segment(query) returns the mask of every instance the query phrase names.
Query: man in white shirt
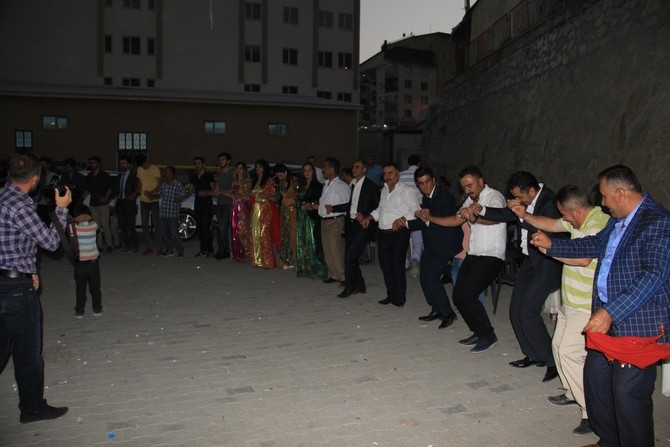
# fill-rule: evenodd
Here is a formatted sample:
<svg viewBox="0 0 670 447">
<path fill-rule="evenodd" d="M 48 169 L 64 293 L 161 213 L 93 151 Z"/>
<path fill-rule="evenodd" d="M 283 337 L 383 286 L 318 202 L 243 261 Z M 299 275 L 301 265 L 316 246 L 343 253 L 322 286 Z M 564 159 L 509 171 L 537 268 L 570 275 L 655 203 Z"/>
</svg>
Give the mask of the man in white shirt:
<svg viewBox="0 0 670 447">
<path fill-rule="evenodd" d="M 468 346 L 474 345 L 470 352 L 477 353 L 483 352 L 496 345 L 497 339 L 485 308 L 478 297 L 491 283 L 499 273 L 504 264 L 506 245 L 507 224 L 503 222 L 487 221 L 470 212 L 468 208 L 474 201 L 486 207 L 503 208 L 506 204 L 504 196 L 498 191 L 491 188 L 486 184 L 480 169 L 470 165 L 459 172 L 459 183 L 468 197 L 464 203 L 461 216 L 466 218 L 471 230 L 468 251 L 460 269 L 454 289 L 454 302 L 473 335 L 458 342 L 462 345 Z"/>
<path fill-rule="evenodd" d="M 374 220 L 379 224 L 378 245 L 379 264 L 382 270 L 388 297 L 378 302 L 385 305 L 390 304 L 400 307 L 404 306 L 406 299 L 406 280 L 404 264 L 409 243 L 409 232 L 406 221 L 414 219 L 414 214 L 420 207 L 416 194 L 412 187 L 399 182 L 400 171 L 396 163 L 383 166 L 383 177 L 385 184 L 382 190 L 379 207 L 371 212 L 369 216 L 361 220 L 361 224 L 365 228 Z"/>
<path fill-rule="evenodd" d="M 346 212 L 332 210 L 337 205 L 348 204 L 351 192 L 349 186 L 339 177 L 340 163 L 335 157 L 328 157 L 325 161 L 323 171 L 326 180 L 319 203 L 318 213 L 321 218 L 321 236 L 325 262 L 329 273 L 329 278 L 323 281 L 327 283 L 339 282 L 343 286 L 345 279 L 344 252 L 344 241 L 342 234 L 344 227 Z"/>
</svg>

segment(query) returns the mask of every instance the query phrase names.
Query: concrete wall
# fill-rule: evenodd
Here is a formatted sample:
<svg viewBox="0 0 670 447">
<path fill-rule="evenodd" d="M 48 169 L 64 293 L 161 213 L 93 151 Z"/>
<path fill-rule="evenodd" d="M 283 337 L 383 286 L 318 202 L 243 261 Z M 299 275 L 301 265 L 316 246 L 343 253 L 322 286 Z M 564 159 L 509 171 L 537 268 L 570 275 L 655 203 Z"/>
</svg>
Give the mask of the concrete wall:
<svg viewBox="0 0 670 447">
<path fill-rule="evenodd" d="M 509 174 L 517 170 L 528 170 L 555 189 L 570 183 L 589 189 L 597 183 L 597 173 L 610 165 L 620 163 L 629 165 L 639 177 L 645 190 L 666 206 L 670 205 L 670 2 L 663 0 L 589 0 L 581 2 L 567 1 L 564 10 L 524 34 L 450 82 L 440 103 L 432 108 L 422 147 L 422 158 L 454 182 L 460 168 L 471 163 L 480 166 L 492 186 L 502 189 Z"/>
</svg>

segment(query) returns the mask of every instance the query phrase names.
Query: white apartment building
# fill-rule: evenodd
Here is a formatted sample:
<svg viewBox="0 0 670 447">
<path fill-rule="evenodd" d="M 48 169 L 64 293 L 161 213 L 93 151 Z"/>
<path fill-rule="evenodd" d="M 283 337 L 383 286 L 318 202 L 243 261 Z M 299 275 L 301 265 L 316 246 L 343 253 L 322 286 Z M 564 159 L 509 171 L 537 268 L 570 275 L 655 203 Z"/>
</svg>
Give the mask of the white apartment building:
<svg viewBox="0 0 670 447">
<path fill-rule="evenodd" d="M 14 149 L 27 148 L 56 159 L 72 157 L 82 162 L 92 155 L 102 156 L 105 169 L 113 169 L 119 154 L 145 152 L 157 164 L 190 164 L 194 155 L 204 156 L 212 164 L 220 151 L 231 151 L 234 159 L 252 162 L 257 159 L 300 163 L 310 154 L 321 160 L 332 155 L 349 162 L 356 157 L 359 96 L 358 80 L 360 0 L 64 0 L 56 3 L 37 0 L 5 0 L 0 3 L 0 109 L 0 158 L 6 158 Z"/>
</svg>

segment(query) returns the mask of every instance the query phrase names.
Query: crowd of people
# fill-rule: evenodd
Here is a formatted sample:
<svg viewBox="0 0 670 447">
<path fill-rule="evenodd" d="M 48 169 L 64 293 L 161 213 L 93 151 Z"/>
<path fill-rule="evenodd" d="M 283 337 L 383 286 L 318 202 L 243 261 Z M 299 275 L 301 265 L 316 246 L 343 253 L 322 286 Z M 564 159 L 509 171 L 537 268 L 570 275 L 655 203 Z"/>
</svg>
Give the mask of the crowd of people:
<svg viewBox="0 0 670 447">
<path fill-rule="evenodd" d="M 114 199 L 122 252 L 141 254 L 135 224 L 139 196 L 145 255 L 185 256 L 177 221 L 181 203 L 193 194 L 199 246 L 196 256 L 228 259 L 260 268 L 294 270 L 298 276 L 341 285 L 339 299 L 368 292 L 360 265 L 370 243 L 375 241 L 387 295 L 378 304 L 403 307 L 407 298 L 406 272 L 417 277 L 430 312 L 418 319 L 425 322 L 440 320 L 439 330 L 450 326 L 460 317 L 470 332 L 458 342 L 477 355 L 494 347 L 498 340 L 484 305 L 485 291 L 503 269 L 509 250 L 518 250 L 519 264 L 508 314 L 524 358 L 508 363 L 513 368 L 546 367 L 542 382 L 560 378 L 565 393 L 547 398 L 554 405 L 579 405 L 583 415 L 573 434 L 597 433 L 600 446 L 654 446 L 652 397 L 658 360 L 670 357 L 669 335 L 664 332 L 670 321 L 670 213 L 645 193 L 632 170 L 619 164 L 599 173 L 599 192 L 606 210 L 594 205 L 586 191 L 569 184 L 555 192 L 528 171 L 512 172 L 502 193 L 490 187 L 478 166 L 465 166 L 458 174 L 462 196 L 451 191 L 417 155 L 410 156 L 405 172 L 392 162 L 379 167 L 373 158 L 355 160 L 350 168 L 342 168 L 338 159 L 328 156 L 320 167 L 311 156 L 295 176 L 284 164 L 257 160 L 250 175 L 245 162 L 232 163 L 232 154 L 223 151 L 218 157 L 219 173 L 208 173 L 203 157 L 193 157 L 194 171 L 185 186 L 175 179 L 175 167 L 168 166 L 163 177 L 159 169 L 142 156 L 134 169 L 128 157 L 119 159 L 120 174 L 114 179 L 103 170 L 98 156 L 89 158 L 89 175 L 81 178 L 70 159 L 61 181 L 69 187 L 64 197 L 56 196 L 56 217 L 63 224 L 69 207 L 82 234 L 84 262 L 97 262 L 98 248 L 90 235 L 100 228 L 108 252 L 114 245 L 109 203 Z M 22 422 L 58 417 L 68 409 L 51 407 L 41 398 L 40 377 L 31 374 L 42 366 L 36 353 L 38 328 L 30 340 L 19 340 L 10 305 L 18 289 L 34 299 L 39 284 L 34 261 L 35 244 L 52 251 L 58 243 L 53 224 L 42 218 L 39 198 L 35 208 L 26 194 L 51 182 L 34 157 L 16 154 L 9 163 L 9 183 L 0 194 L 0 233 L 4 239 L 0 253 L 0 313 L 3 355 L 14 354 Z M 80 293 L 80 282 L 90 281 L 99 288 L 99 269 L 78 266 L 76 317 L 82 316 L 86 297 Z M 543 304 L 559 289 L 561 302 L 553 335 L 542 317 Z M 443 283 L 447 275 L 453 283 L 453 307 Z M 102 313 L 101 296 L 93 294 L 94 316 Z M 23 315 L 25 325 L 36 325 L 34 315 Z M 30 232 L 17 231 L 17 219 L 27 228 Z M 212 234 L 212 215 L 217 217 L 216 235 Z M 16 357 L 21 350 L 29 350 L 33 356 Z M 18 378 L 23 369 L 30 381 Z M 81 203 L 90 195 L 88 208 Z"/>
</svg>

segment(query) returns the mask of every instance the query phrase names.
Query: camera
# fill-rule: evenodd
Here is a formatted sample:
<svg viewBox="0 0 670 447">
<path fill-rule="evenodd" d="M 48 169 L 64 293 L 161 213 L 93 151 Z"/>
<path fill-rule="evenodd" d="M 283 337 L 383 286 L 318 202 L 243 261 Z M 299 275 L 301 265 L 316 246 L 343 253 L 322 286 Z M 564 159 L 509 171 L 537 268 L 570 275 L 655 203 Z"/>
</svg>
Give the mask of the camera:
<svg viewBox="0 0 670 447">
<path fill-rule="evenodd" d="M 43 187 L 41 193 L 42 191 L 43 196 L 52 201 L 55 201 L 55 196 L 54 189 L 58 190 L 58 196 L 64 196 L 66 193 L 66 188 L 65 184 L 61 182 L 60 178 L 58 176 L 54 176 L 51 181 L 48 185 Z"/>
</svg>

